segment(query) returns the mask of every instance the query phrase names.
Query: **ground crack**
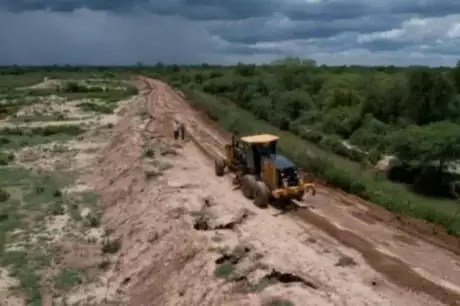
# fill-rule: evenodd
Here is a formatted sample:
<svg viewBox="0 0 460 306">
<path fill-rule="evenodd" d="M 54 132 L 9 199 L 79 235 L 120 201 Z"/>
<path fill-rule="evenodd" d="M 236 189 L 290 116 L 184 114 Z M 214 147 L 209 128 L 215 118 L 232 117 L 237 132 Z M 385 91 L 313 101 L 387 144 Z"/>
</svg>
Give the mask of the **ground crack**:
<svg viewBox="0 0 460 306">
<path fill-rule="evenodd" d="M 313 289 L 317 289 L 320 287 L 312 281 L 300 276 L 290 273 L 286 273 L 275 270 L 272 270 L 272 272 L 264 276 L 262 279 L 267 281 L 271 283 L 271 282 L 290 283 L 301 283 Z"/>
</svg>

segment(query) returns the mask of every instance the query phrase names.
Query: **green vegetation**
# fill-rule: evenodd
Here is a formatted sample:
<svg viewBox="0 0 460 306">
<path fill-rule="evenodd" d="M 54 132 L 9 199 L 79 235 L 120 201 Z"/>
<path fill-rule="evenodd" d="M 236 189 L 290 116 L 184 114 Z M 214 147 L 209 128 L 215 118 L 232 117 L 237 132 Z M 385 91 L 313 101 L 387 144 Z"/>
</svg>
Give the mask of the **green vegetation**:
<svg viewBox="0 0 460 306">
<path fill-rule="evenodd" d="M 19 282 L 17 290 L 25 295 L 28 305 L 41 305 L 43 284 L 47 283 L 46 288 L 53 290 L 61 290 L 68 289 L 81 282 L 85 271 L 69 269 L 57 270 L 58 274 L 54 277 L 44 272 L 48 267 L 60 268 L 63 260 L 64 250 L 51 243 L 53 239 L 53 233 L 46 230 L 51 221 L 50 217 L 61 215 L 77 207 L 92 205 L 87 196 L 83 194 L 65 195 L 60 191 L 74 181 L 74 174 L 67 172 L 37 172 L 16 166 L 0 167 L 0 176 L 3 186 L 0 193 L 0 265 L 8 268 L 11 277 L 16 278 Z"/>
<path fill-rule="evenodd" d="M 43 122 L 50 121 L 59 121 L 72 120 L 73 118 L 66 117 L 65 115 L 59 112 L 54 112 L 50 114 L 43 113 L 39 112 L 34 112 L 34 114 L 28 115 L 14 115 L 10 118 L 9 119 L 10 122 L 17 124 L 30 122 L 37 121 Z"/>
<path fill-rule="evenodd" d="M 4 128 L 0 130 L 0 146 L 4 149 L 12 149 L 21 147 L 47 143 L 55 141 L 64 141 L 69 140 L 81 134 L 85 131 L 81 126 L 73 125 L 57 125 L 55 126 L 33 127 L 24 127 Z"/>
<path fill-rule="evenodd" d="M 59 272 L 55 280 L 56 286 L 56 287 L 60 289 L 67 289 L 71 288 L 76 285 L 81 283 L 81 272 L 77 270 L 73 269 L 64 269 Z"/>
<path fill-rule="evenodd" d="M 62 190 L 74 183 L 77 174 L 69 169 L 70 164 L 64 164 L 51 171 L 40 169 L 35 170 L 23 167 L 14 163 L 15 155 L 12 151 L 2 151 L 0 155 L 0 182 L 0 266 L 7 268 L 9 275 L 18 281 L 18 286 L 14 290 L 25 297 L 28 305 L 42 305 L 42 295 L 44 287 L 55 294 L 63 292 L 82 282 L 85 278 L 85 270 L 79 270 L 67 269 L 64 262 L 64 257 L 67 251 L 54 241 L 57 235 L 75 235 L 79 228 L 99 226 L 100 220 L 100 215 L 95 205 L 98 199 L 94 193 L 88 191 L 67 193 Z M 20 137 L 27 130 L 31 135 L 35 134 L 40 136 L 29 136 L 36 142 L 35 138 L 57 137 L 64 134 L 66 138 L 80 134 L 83 130 L 70 126 L 55 126 L 51 127 L 26 129 L 3 129 L 3 137 Z M 84 208 L 90 209 L 90 213 L 83 219 L 81 213 Z M 54 219 L 68 213 L 72 220 L 62 219 Z M 48 273 L 51 266 L 56 271 L 56 275 Z M 68 228 L 70 234 L 65 233 Z"/>
<path fill-rule="evenodd" d="M 84 99 L 96 99 L 101 100 L 107 102 L 116 102 L 130 97 L 137 94 L 137 89 L 133 86 L 128 86 L 121 83 L 115 84 L 119 86 L 110 86 L 92 85 L 82 84 L 75 82 L 66 82 L 63 87 L 58 89 L 56 93 L 57 95 L 65 97 L 70 100 Z"/>
<path fill-rule="evenodd" d="M 215 276 L 219 278 L 228 279 L 230 279 L 233 275 L 235 270 L 235 266 L 233 263 L 229 262 L 226 262 L 216 267 L 215 272 Z"/>
<path fill-rule="evenodd" d="M 10 152 L 9 153 L 4 151 L 0 151 L 0 166 L 3 166 L 8 164 L 14 160 L 15 158 L 15 157 L 14 153 Z"/>
<path fill-rule="evenodd" d="M 443 225 L 451 234 L 460 234 L 460 207 L 458 201 L 460 176 L 453 170 L 460 154 L 460 147 L 457 140 L 460 134 L 460 65 L 455 68 L 398 67 L 336 67 L 316 66 L 313 61 L 289 59 L 262 66 L 240 64 L 232 67 L 211 66 L 207 65 L 182 67 L 158 65 L 151 69 L 145 69 L 143 73 L 159 78 L 184 91 L 192 104 L 201 109 L 228 130 L 237 134 L 260 132 L 271 132 L 282 136 L 279 149 L 305 170 L 319 179 L 381 205 L 394 212 L 425 219 Z M 385 171 L 378 174 L 373 166 L 385 155 L 393 155 L 398 159 Z"/>
<path fill-rule="evenodd" d="M 30 305 L 40 305 L 41 301 L 40 284 L 41 280 L 40 271 L 43 267 L 48 266 L 59 260 L 59 251 L 48 249 L 46 243 L 50 238 L 42 233 L 46 223 L 48 208 L 59 203 L 64 203 L 65 200 L 59 190 L 69 184 L 72 176 L 67 173 L 38 173 L 16 166 L 8 167 L 0 167 L 0 176 L 2 183 L 2 191 L 0 211 L 0 230 L 1 234 L 0 245 L 0 265 L 9 268 L 10 275 L 18 279 L 20 287 L 25 294 Z"/>
<path fill-rule="evenodd" d="M 110 83 L 119 80 L 128 79 L 131 74 L 127 72 L 125 67 L 116 68 L 92 67 L 67 67 L 63 68 L 55 66 L 51 67 L 47 66 L 43 67 L 21 67 L 12 66 L 8 67 L 0 67 L 0 88 L 14 88 L 34 85 L 44 80 L 45 76 L 51 79 L 73 79 L 77 80 L 98 79 L 102 79 L 101 82 Z"/>
</svg>

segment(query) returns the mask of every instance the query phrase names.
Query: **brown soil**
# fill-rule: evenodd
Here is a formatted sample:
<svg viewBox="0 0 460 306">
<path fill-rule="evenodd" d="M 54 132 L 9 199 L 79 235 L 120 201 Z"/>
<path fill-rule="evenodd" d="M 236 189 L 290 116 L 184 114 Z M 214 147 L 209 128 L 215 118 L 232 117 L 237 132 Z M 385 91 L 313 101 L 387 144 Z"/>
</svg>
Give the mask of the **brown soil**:
<svg viewBox="0 0 460 306">
<path fill-rule="evenodd" d="M 370 264 L 375 270 L 384 275 L 394 283 L 417 292 L 428 294 L 448 305 L 460 305 L 460 292 L 452 290 L 423 277 L 414 271 L 409 264 L 398 258 L 385 253 L 376 248 L 376 245 L 370 241 L 348 230 L 339 228 L 333 225 L 326 217 L 320 216 L 307 210 L 298 213 L 298 215 L 311 224 L 316 226 L 345 245 L 359 251 L 363 256 L 368 264 Z M 400 235 L 397 239 L 401 240 Z"/>
</svg>

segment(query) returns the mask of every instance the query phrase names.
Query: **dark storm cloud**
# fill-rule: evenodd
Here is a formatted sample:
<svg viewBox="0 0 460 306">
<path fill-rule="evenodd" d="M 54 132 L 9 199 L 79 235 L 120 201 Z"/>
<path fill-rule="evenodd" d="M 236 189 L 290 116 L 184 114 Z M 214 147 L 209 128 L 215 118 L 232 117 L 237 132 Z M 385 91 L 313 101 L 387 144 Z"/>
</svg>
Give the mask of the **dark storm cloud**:
<svg viewBox="0 0 460 306">
<path fill-rule="evenodd" d="M 389 8 L 388 12 L 395 14 L 408 14 L 406 13 L 415 14 L 425 17 L 436 17 L 443 16 L 451 14 L 456 14 L 460 13 L 460 1 L 444 0 L 419 0 L 417 1 L 402 1 L 396 2 Z"/>
<path fill-rule="evenodd" d="M 460 4 L 451 0 L 365 0 L 162 0 L 0 0 L 0 64 L 63 64 L 132 64 L 139 61 L 147 64 L 159 61 L 167 63 L 187 63 L 210 62 L 214 63 L 255 62 L 266 62 L 281 56 L 292 56 L 311 57 L 323 63 L 384 63 L 394 61 L 399 64 L 406 59 L 408 63 L 427 61 L 437 64 L 451 62 L 455 56 L 460 57 L 460 42 L 453 36 L 446 40 L 446 35 L 460 20 L 460 16 L 443 17 L 448 14 L 460 13 Z M 429 20 L 422 19 L 429 16 L 441 17 Z M 408 22 L 413 17 L 420 18 Z"/>
<path fill-rule="evenodd" d="M 156 14 L 169 15 L 176 15 L 195 20 L 235 20 L 259 16 L 267 16 L 272 14 L 279 6 L 278 2 L 273 0 L 250 0 L 218 1 L 198 0 L 173 0 L 169 1 L 147 0 L 27 0 L 23 1 L 15 0 L 0 0 L 0 6 L 9 11 L 16 12 L 26 11 L 45 10 L 60 12 L 67 12 L 85 8 L 93 10 L 98 10 L 118 12 L 129 12 L 138 8 L 144 9 Z"/>
<path fill-rule="evenodd" d="M 269 16 L 278 11 L 282 8 L 281 2 L 274 0 L 235 0 L 231 1 L 221 0 L 180 0 L 175 2 L 170 8 L 169 14 L 176 14 L 188 18 L 198 20 L 237 20 L 258 17 Z M 153 5 L 153 9 L 155 10 L 155 5 Z"/>
<path fill-rule="evenodd" d="M 259 42 L 273 42 L 285 40 L 294 40 L 324 38 L 335 36 L 345 32 L 368 33 L 378 32 L 388 30 L 394 27 L 398 27 L 408 17 L 403 15 L 394 16 L 392 15 L 378 15 L 376 16 L 367 16 L 354 19 L 326 21 L 287 21 L 289 25 L 283 24 L 282 19 L 278 25 L 276 19 L 252 19 L 236 22 L 224 22 L 216 23 L 210 27 L 210 31 L 228 41 L 236 43 L 253 44 Z"/>
<path fill-rule="evenodd" d="M 293 20 L 320 20 L 329 21 L 339 19 L 351 19 L 372 14 L 376 12 L 368 5 L 369 1 L 363 2 L 355 0 L 353 1 L 347 1 L 343 2 L 339 1 L 321 1 L 310 3 L 300 2 L 302 3 L 291 4 L 288 3 L 284 4 L 281 12 Z"/>
<path fill-rule="evenodd" d="M 122 12 L 128 12 L 136 8 L 141 8 L 157 14 L 170 15 L 176 15 L 196 20 L 239 20 L 254 17 L 266 17 L 280 12 L 293 20 L 319 20 L 330 21 L 340 19 L 352 19 L 370 15 L 387 14 L 418 14 L 422 16 L 439 16 L 460 12 L 460 2 L 451 0 L 389 0 L 385 1 L 377 0 L 319 0 L 315 1 L 285 0 L 165 0 L 21 0 L 0 0 L 0 6 L 7 10 L 17 12 L 35 10 L 48 10 L 62 12 L 67 12 L 83 8 L 98 10 Z"/>
<path fill-rule="evenodd" d="M 373 40 L 375 41 L 362 43 L 358 46 L 361 48 L 364 48 L 372 52 L 389 51 L 400 50 L 404 50 L 411 47 L 411 45 L 406 42 L 402 41 L 398 41 L 378 40 Z"/>
<path fill-rule="evenodd" d="M 120 1 L 98 0 L 94 1 L 86 0 L 27 0 L 18 1 L 20 0 L 0 0 L 0 8 L 2 7 L 7 10 L 13 12 L 36 11 L 48 10 L 58 12 L 70 12 L 78 9 L 85 8 L 96 10 L 112 11 L 129 10 L 141 4 L 147 3 L 147 1 L 138 0 L 126 1 Z"/>
</svg>

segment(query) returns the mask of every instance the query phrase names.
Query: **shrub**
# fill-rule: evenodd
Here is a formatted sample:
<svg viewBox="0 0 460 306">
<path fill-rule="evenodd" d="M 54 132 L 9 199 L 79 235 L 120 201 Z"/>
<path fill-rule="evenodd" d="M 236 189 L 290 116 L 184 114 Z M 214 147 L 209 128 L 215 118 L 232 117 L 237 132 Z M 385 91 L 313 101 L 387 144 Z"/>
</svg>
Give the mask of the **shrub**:
<svg viewBox="0 0 460 306">
<path fill-rule="evenodd" d="M 0 187 L 0 202 L 6 202 L 10 197 L 10 195 L 4 188 Z"/>
</svg>

